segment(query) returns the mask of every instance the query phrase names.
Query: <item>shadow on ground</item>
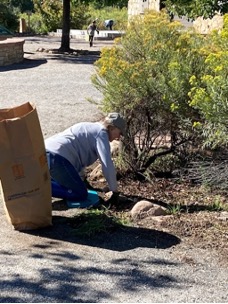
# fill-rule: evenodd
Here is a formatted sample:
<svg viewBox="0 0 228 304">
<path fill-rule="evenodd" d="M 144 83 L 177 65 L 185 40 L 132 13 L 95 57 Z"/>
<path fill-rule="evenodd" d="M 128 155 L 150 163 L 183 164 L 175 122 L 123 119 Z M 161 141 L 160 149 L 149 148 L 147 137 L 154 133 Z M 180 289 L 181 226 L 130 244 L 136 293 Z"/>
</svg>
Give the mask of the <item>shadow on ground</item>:
<svg viewBox="0 0 228 304">
<path fill-rule="evenodd" d="M 24 58 L 24 60 L 23 61 L 19 63 L 15 63 L 7 66 L 0 67 L 0 72 L 5 72 L 13 70 L 19 70 L 35 68 L 43 64 L 49 63 L 47 62 L 50 61 L 55 61 L 60 63 L 64 63 L 87 64 L 91 64 L 91 65 L 100 58 L 100 51 L 87 51 L 75 50 L 74 52 L 70 53 L 63 53 L 59 52 L 49 53 L 24 53 L 30 58 Z M 42 57 L 44 58 L 38 58 L 38 56 Z"/>
<path fill-rule="evenodd" d="M 49 60 L 55 60 L 63 63 L 67 63 L 86 64 L 94 64 L 100 57 L 100 52 L 98 51 L 88 51 L 88 52 L 84 54 L 80 54 L 80 52 L 78 55 L 72 54 L 59 54 L 55 55 L 55 54 L 50 57 L 49 56 Z"/>
<path fill-rule="evenodd" d="M 75 252 L 59 249 L 57 244 L 49 244 L 49 246 L 33 246 L 36 253 L 32 252 L 27 259 L 32 259 L 41 266 L 36 271 L 39 275 L 37 279 L 31 280 L 31 275 L 27 278 L 26 276 L 18 275 L 16 271 L 8 275 L 8 279 L 2 276 L 0 280 L 1 296 L 1 303 L 17 303 L 21 302 L 32 303 L 85 303 L 118 302 L 125 293 L 125 299 L 129 299 L 129 294 L 134 295 L 139 294 L 142 301 L 146 291 L 148 297 L 148 290 L 150 290 L 151 294 L 157 290 L 180 290 L 186 287 L 186 284 L 193 284 L 193 282 L 186 277 L 181 280 L 176 276 L 163 271 L 159 272 L 160 267 L 168 266 L 172 269 L 178 268 L 181 264 L 162 259 L 152 257 L 147 259 L 140 255 L 137 260 L 130 257 L 120 258 L 107 258 L 104 268 L 103 261 L 95 258 L 92 254 L 88 258 Z M 23 257 L 14 255 L 13 258 L 19 260 Z M 146 269 L 153 269 L 153 271 L 146 271 Z M 3 257 L 5 253 L 0 251 Z M 51 247 L 55 247 L 55 252 Z M 27 268 L 31 268 L 30 264 Z"/>
<path fill-rule="evenodd" d="M 140 247 L 152 248 L 165 249 L 169 248 L 180 243 L 181 240 L 177 237 L 169 233 L 152 229 L 134 227 L 124 226 L 119 225 L 112 228 L 107 231 L 103 232 L 102 231 L 91 237 L 84 235 L 79 235 L 75 234 L 74 228 L 69 217 L 59 216 L 53 216 L 53 226 L 45 229 L 23 232 L 41 237 L 48 238 L 54 240 L 58 240 L 75 243 L 83 245 L 91 246 L 120 252 L 134 249 Z"/>
<path fill-rule="evenodd" d="M 88 303 L 117 302 L 123 299 L 129 299 L 129 294 L 138 295 L 141 300 L 145 299 L 145 290 L 148 298 L 148 291 L 152 293 L 159 289 L 177 290 L 185 288 L 187 284 L 193 284 L 185 277 L 181 279 L 174 271 L 181 267 L 181 263 L 165 258 L 156 251 L 152 253 L 142 250 L 132 256 L 128 251 L 137 247 L 164 249 L 179 243 L 179 239 L 172 235 L 164 232 L 154 230 L 129 227 L 120 227 L 108 233 L 100 233 L 92 238 L 84 238 L 73 235 L 72 226 L 68 217 L 53 215 L 53 227 L 38 230 L 18 233 L 7 228 L 7 233 L 2 232 L 5 236 L 7 246 L 0 249 L 1 260 L 0 265 L 4 271 L 0 280 L 0 303 L 16 303 L 20 302 L 33 303 Z M 95 248 L 111 250 L 104 252 Z M 118 254 L 123 251 L 127 253 Z M 81 244 L 86 246 L 77 246 Z"/>
<path fill-rule="evenodd" d="M 13 70 L 19 70 L 35 68 L 43 64 L 45 64 L 47 63 L 47 59 L 27 59 L 25 58 L 22 62 L 13 64 L 6 66 L 0 67 L 0 72 L 7 72 Z"/>
</svg>

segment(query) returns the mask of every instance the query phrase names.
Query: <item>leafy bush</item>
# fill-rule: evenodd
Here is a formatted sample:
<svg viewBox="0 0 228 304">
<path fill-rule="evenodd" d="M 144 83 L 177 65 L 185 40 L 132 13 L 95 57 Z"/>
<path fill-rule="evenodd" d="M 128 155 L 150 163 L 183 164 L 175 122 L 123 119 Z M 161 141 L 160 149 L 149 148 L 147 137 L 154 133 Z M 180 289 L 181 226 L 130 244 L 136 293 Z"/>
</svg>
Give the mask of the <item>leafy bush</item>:
<svg viewBox="0 0 228 304">
<path fill-rule="evenodd" d="M 18 30 L 19 22 L 17 15 L 13 12 L 12 7 L 3 2 L 4 3 L 0 3 L 0 24 L 4 26 L 8 29 L 12 31 L 16 31 Z"/>
<path fill-rule="evenodd" d="M 194 20 L 195 19 L 200 16 L 202 16 L 205 18 L 211 18 L 219 12 L 222 14 L 224 14 L 228 12 L 228 5 L 227 0 L 215 0 L 211 1 L 207 0 L 193 0 L 189 1 L 183 0 L 165 0 L 164 3 L 166 8 L 175 15 L 184 16 Z"/>
<path fill-rule="evenodd" d="M 112 19 L 114 20 L 114 23 L 113 30 L 125 30 L 127 25 L 128 19 L 128 12 L 126 7 L 121 8 L 115 7 L 105 7 L 101 9 L 95 9 L 94 6 L 90 5 L 89 8 L 90 22 L 95 19 L 99 19 L 97 21 L 98 28 L 101 30 L 105 30 L 106 29 L 104 23 L 105 20 Z M 87 28 L 88 24 L 85 24 L 83 28 Z"/>
<path fill-rule="evenodd" d="M 104 95 L 102 110 L 106 112 L 115 110 L 123 113 L 127 119 L 128 135 L 124 142 L 125 160 L 128 164 L 128 168 L 135 173 L 143 173 L 157 158 L 177 151 L 179 147 L 193 138 L 193 122 L 200 119 L 199 111 L 190 106 L 188 94 L 191 88 L 189 80 L 192 75 L 201 75 L 204 68 L 204 57 L 198 51 L 204 43 L 204 38 L 196 34 L 185 32 L 179 22 L 170 22 L 167 14 L 163 13 L 148 12 L 144 17 L 138 16 L 131 21 L 124 37 L 116 41 L 115 47 L 103 49 L 100 59 L 97 63 L 97 71 L 92 80 L 94 84 Z"/>
<path fill-rule="evenodd" d="M 90 12 L 88 6 L 83 4 L 77 5 L 72 4 L 71 9 L 71 23 L 70 25 L 71 29 L 83 29 L 86 24 L 86 29 L 87 27 L 91 18 Z"/>
<path fill-rule="evenodd" d="M 106 7 L 116 7 L 120 8 L 127 7 L 128 5 L 128 0 L 102 0 L 104 1 L 96 0 L 88 0 L 85 2 L 89 2 L 95 9 L 100 10 Z"/>
<path fill-rule="evenodd" d="M 86 29 L 91 21 L 98 18 L 98 26 L 100 30 L 105 29 L 104 22 L 107 19 L 115 19 L 114 30 L 122 30 L 126 28 L 128 15 L 126 7 L 121 9 L 117 7 L 105 7 L 101 9 L 95 9 L 93 5 L 88 5 L 84 3 L 77 0 L 71 0 L 71 21 L 70 25 L 71 29 Z M 50 32 L 62 27 L 62 14 L 63 14 L 61 1 L 57 1 L 47 0 L 42 2 L 42 3 L 38 0 L 34 0 L 35 8 L 35 13 L 31 15 L 30 20 L 30 26 L 32 31 L 36 33 L 46 33 Z M 21 16 L 27 19 L 26 14 Z"/>
<path fill-rule="evenodd" d="M 47 33 L 52 31 L 56 31 L 56 29 L 62 29 L 62 24 L 63 10 L 61 1 L 57 1 L 47 0 L 42 2 L 42 3 L 38 0 L 34 0 L 35 6 L 35 14 L 32 15 L 30 19 L 31 27 L 32 31 L 36 33 Z M 75 0 L 71 0 L 71 22 L 70 27 L 76 29 L 82 29 L 86 25 L 88 25 L 90 19 L 89 8 L 88 6 Z"/>
<path fill-rule="evenodd" d="M 224 27 L 221 33 L 215 32 L 205 38 L 205 43 L 203 48 L 198 51 L 204 56 L 204 73 L 200 75 L 195 74 L 189 79 L 192 87 L 189 93 L 189 96 L 191 100 L 190 105 L 199 110 L 204 119 L 205 123 L 195 122 L 195 127 L 200 128 L 204 134 L 205 139 L 205 144 L 214 147 L 221 145 L 228 145 L 228 134 L 227 130 L 228 112 L 228 83 L 227 79 L 228 75 L 228 13 L 224 17 Z"/>
<path fill-rule="evenodd" d="M 39 33 L 47 33 L 53 31 L 54 31 L 58 28 L 61 28 L 62 14 L 62 3 L 58 1 L 54 1 L 48 0 L 42 2 L 38 0 L 34 0 L 34 2 L 35 14 L 32 15 L 30 19 L 31 28 L 34 32 Z"/>
</svg>

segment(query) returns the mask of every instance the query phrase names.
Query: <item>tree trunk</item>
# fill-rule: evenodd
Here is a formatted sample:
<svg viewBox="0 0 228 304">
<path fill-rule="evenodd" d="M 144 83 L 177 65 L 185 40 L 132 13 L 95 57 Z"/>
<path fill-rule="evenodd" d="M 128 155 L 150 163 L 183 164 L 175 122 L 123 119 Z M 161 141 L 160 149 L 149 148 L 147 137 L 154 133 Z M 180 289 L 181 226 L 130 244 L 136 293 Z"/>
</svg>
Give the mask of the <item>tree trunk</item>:
<svg viewBox="0 0 228 304">
<path fill-rule="evenodd" d="M 70 0 L 63 0 L 63 17 L 62 21 L 63 21 L 62 29 L 61 46 L 59 50 L 59 51 L 64 52 L 69 52 L 70 50 Z"/>
</svg>

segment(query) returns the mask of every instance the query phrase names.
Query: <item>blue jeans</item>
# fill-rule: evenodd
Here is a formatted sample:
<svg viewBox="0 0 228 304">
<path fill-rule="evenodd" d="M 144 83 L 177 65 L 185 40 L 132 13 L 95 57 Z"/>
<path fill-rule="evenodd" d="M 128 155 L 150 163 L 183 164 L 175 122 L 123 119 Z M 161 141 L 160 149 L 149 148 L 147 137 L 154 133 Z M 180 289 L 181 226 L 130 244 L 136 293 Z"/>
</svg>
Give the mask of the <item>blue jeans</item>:
<svg viewBox="0 0 228 304">
<path fill-rule="evenodd" d="M 52 197 L 58 197 L 63 198 L 71 200 L 86 200 L 88 194 L 87 189 L 84 183 L 78 173 L 70 162 L 62 156 L 46 151 L 47 158 L 49 170 L 52 181 Z"/>
</svg>

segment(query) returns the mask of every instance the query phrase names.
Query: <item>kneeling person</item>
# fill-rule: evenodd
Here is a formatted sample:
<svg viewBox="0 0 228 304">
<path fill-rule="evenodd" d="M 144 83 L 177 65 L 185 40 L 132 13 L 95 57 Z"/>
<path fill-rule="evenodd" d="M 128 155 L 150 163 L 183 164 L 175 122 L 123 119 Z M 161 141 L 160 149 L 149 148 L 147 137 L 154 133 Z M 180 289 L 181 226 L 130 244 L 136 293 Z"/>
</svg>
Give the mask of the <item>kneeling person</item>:
<svg viewBox="0 0 228 304">
<path fill-rule="evenodd" d="M 84 122 L 76 124 L 62 132 L 51 137 L 45 140 L 46 151 L 51 179 L 67 189 L 71 190 L 71 197 L 75 200 L 86 200 L 88 194 L 86 186 L 80 176 L 80 172 L 92 164 L 98 159 L 100 160 L 103 174 L 108 184 L 109 189 L 115 196 L 118 191 L 117 186 L 116 171 L 111 157 L 110 144 L 113 140 L 119 140 L 121 135 L 125 134 L 126 123 L 123 117 L 118 113 L 110 113 L 104 120 L 103 122 Z"/>
</svg>

